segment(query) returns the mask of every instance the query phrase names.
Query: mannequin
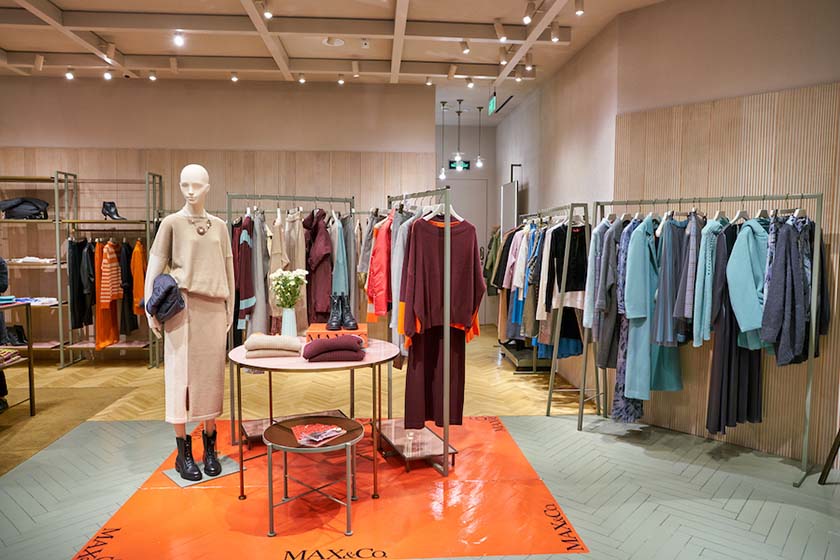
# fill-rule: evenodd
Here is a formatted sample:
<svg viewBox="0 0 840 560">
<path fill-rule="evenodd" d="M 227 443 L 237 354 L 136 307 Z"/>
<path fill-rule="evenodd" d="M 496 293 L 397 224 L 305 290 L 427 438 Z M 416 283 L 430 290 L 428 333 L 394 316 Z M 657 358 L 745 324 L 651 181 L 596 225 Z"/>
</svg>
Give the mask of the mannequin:
<svg viewBox="0 0 840 560">
<path fill-rule="evenodd" d="M 203 421 L 204 471 L 208 476 L 217 476 L 222 471 L 215 450 L 216 437 L 215 418 L 222 414 L 226 337 L 233 320 L 234 298 L 234 276 L 230 237 L 225 222 L 205 211 L 205 202 L 210 189 L 209 174 L 205 168 L 196 164 L 189 164 L 181 170 L 180 188 L 185 201 L 183 208 L 163 219 L 150 252 L 144 288 L 146 302 L 151 298 L 155 279 L 166 271 L 176 279 L 186 307 L 163 324 L 147 313 L 148 326 L 159 339 L 164 331 L 166 421 L 173 424 L 178 452 L 175 467 L 183 479 L 200 480 L 203 476 L 193 458 L 191 436 L 186 433 L 186 421 Z"/>
</svg>

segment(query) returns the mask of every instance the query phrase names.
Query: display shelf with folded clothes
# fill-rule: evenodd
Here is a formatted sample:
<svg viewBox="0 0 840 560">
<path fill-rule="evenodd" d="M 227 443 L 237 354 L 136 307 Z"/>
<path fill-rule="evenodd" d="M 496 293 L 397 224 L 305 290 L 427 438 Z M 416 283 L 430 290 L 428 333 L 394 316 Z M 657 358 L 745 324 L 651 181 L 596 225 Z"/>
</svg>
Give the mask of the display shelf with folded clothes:
<svg viewBox="0 0 840 560">
<path fill-rule="evenodd" d="M 299 357 L 301 352 L 302 344 L 301 340 L 297 337 L 278 335 L 269 335 L 261 333 L 253 333 L 246 340 L 244 344 L 246 351 L 246 358 L 252 359 L 257 358 L 294 357 Z"/>
<path fill-rule="evenodd" d="M 303 351 L 303 357 L 309 361 L 314 362 L 347 361 L 362 361 L 365 357 L 365 352 L 363 348 L 363 341 L 360 337 L 353 335 L 343 335 L 334 338 L 313 340 L 305 345 Z"/>
</svg>

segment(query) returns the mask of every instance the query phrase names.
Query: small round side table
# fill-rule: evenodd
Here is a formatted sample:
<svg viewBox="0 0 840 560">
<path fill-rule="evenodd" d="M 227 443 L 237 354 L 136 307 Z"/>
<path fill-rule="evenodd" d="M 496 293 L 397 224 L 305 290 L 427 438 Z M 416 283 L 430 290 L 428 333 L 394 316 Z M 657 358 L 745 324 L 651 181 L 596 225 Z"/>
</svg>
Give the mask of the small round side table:
<svg viewBox="0 0 840 560">
<path fill-rule="evenodd" d="M 267 447 L 268 475 L 269 537 L 275 537 L 274 508 L 278 506 L 312 493 L 317 493 L 346 507 L 346 536 L 352 535 L 351 518 L 351 502 L 356 499 L 355 462 L 354 446 L 364 437 L 364 425 L 351 419 L 329 416 L 305 416 L 278 422 L 268 427 L 263 434 L 263 440 Z M 342 481 L 339 479 L 316 488 L 289 475 L 288 466 L 288 453 L 310 454 L 315 453 L 326 453 L 345 450 L 346 464 L 346 501 L 342 501 L 323 491 L 323 489 Z M 338 426 L 347 432 L 319 447 L 304 446 L 298 442 L 292 430 L 295 426 L 305 424 L 322 424 Z M 272 455 L 275 450 L 283 451 L 283 499 L 279 504 L 274 504 L 273 473 Z M 306 492 L 290 497 L 288 491 L 289 479 L 309 489 Z"/>
</svg>

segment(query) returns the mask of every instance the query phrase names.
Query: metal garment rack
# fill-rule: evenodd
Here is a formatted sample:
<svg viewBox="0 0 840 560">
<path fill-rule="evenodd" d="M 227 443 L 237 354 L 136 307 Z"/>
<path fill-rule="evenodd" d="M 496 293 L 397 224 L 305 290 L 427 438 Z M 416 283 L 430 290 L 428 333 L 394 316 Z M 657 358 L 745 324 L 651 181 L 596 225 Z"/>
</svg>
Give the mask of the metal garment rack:
<svg viewBox="0 0 840 560">
<path fill-rule="evenodd" d="M 34 343 L 35 349 L 59 350 L 59 370 L 71 364 L 65 358 L 66 347 L 64 337 L 64 309 L 61 251 L 61 230 L 60 194 L 65 194 L 65 208 L 67 195 L 71 188 L 74 193 L 78 194 L 78 178 L 76 174 L 60 171 L 56 171 L 52 177 L 32 176 L 6 176 L 0 177 L 0 183 L 43 184 L 53 184 L 53 216 L 51 220 L 0 219 L 0 225 L 23 224 L 27 225 L 51 223 L 54 229 L 56 282 L 57 286 L 59 339 L 57 345 L 53 343 L 44 344 Z"/>
<path fill-rule="evenodd" d="M 800 201 L 800 205 L 807 200 L 815 202 L 815 211 L 813 218 L 816 230 L 815 234 L 811 281 L 811 309 L 817 309 L 819 293 L 819 281 L 822 263 L 821 247 L 822 235 L 821 225 L 823 217 L 824 193 L 801 193 L 797 195 L 764 195 L 674 198 L 627 200 L 597 201 L 593 204 L 594 210 L 603 218 L 607 206 L 615 208 L 616 206 L 635 207 L 658 205 L 687 204 L 765 202 L 770 201 L 783 202 Z M 811 320 L 809 327 L 810 344 L 808 350 L 803 437 L 801 464 L 802 476 L 792 485 L 799 488 L 809 474 L 810 466 L 808 456 L 810 432 L 815 353 L 815 342 L 817 335 L 817 320 Z"/>
<path fill-rule="evenodd" d="M 227 192 L 226 197 L 226 215 L 228 228 L 233 224 L 233 209 L 234 201 L 262 201 L 285 202 L 320 202 L 345 204 L 349 205 L 351 214 L 355 212 L 355 197 L 335 197 L 313 196 L 285 195 L 234 193 Z M 234 411 L 235 403 L 233 387 L 235 382 L 234 365 L 229 359 L 228 363 L 230 387 L 230 410 Z M 231 413 L 230 427 L 231 431 L 231 445 L 237 445 L 242 431 L 236 429 L 236 421 Z M 233 333 L 237 319 L 235 316 L 228 335 L 228 346 L 233 349 Z M 351 371 L 350 377 L 351 391 L 353 390 L 355 378 L 355 372 Z M 352 417 L 354 411 L 350 411 Z M 269 419 L 271 423 L 274 419 Z"/>
<path fill-rule="evenodd" d="M 64 207 L 64 215 L 71 215 L 73 218 L 61 219 L 60 223 L 65 225 L 66 238 L 72 238 L 74 234 L 80 231 L 95 232 L 142 232 L 145 237 L 147 256 L 154 237 L 154 226 L 158 218 L 163 199 L 163 176 L 157 173 L 147 172 L 144 179 L 78 179 L 76 184 L 135 185 L 145 185 L 145 200 L 144 219 L 140 220 L 79 219 L 79 188 L 75 189 L 71 196 L 65 186 Z M 160 350 L 160 342 L 149 328 L 148 337 L 148 368 L 159 366 Z M 83 359 L 75 357 L 74 350 L 91 350 L 87 348 L 74 347 L 73 330 L 71 325 L 69 336 L 70 363 L 75 363 Z M 123 350 L 137 347 L 118 343 L 102 349 L 116 349 Z M 72 294 L 68 289 L 68 310 Z"/>
<path fill-rule="evenodd" d="M 438 200 L 442 199 L 444 208 L 444 242 L 443 323 L 443 431 L 441 463 L 431 463 L 443 476 L 448 477 L 450 464 L 449 457 L 451 453 L 450 440 L 450 378 L 451 334 L 449 326 L 451 322 L 451 214 L 452 210 L 450 185 L 443 188 L 417 192 L 387 196 L 387 208 L 390 209 L 393 202 L 430 197 Z M 392 381 L 392 369 L 389 363 L 388 380 L 389 387 L 388 391 L 390 400 Z"/>
<path fill-rule="evenodd" d="M 555 314 L 554 327 L 552 333 L 552 353 L 548 395 L 546 409 L 546 416 L 551 416 L 551 410 L 554 392 L 575 392 L 575 389 L 555 389 L 555 384 L 559 361 L 556 350 L 559 344 L 560 332 L 563 310 L 565 306 L 565 298 L 566 286 L 570 261 L 570 251 L 573 228 L 582 226 L 584 228 L 585 244 L 588 250 L 591 233 L 589 227 L 589 208 L 587 203 L 579 203 L 575 202 L 540 211 L 545 215 L 554 215 L 567 213 L 569 220 L 568 231 L 565 239 L 563 268 L 560 274 L 559 304 Z M 601 392 L 596 381 L 596 393 L 591 397 L 585 398 L 585 377 L 579 389 L 579 414 L 583 409 L 585 402 L 594 398 L 600 415 L 600 400 L 597 400 Z M 576 210 L 582 210 L 582 224 L 573 227 L 572 220 Z M 587 357 L 588 347 L 584 336 L 583 348 L 584 362 Z"/>
</svg>

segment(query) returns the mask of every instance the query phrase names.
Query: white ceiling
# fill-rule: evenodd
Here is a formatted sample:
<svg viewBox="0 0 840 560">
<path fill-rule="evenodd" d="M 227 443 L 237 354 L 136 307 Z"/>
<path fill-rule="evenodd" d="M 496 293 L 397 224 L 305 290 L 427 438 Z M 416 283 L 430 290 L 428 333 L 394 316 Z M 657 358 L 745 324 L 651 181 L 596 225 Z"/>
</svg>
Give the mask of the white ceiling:
<svg viewBox="0 0 840 560">
<path fill-rule="evenodd" d="M 586 0 L 585 13 L 580 18 L 574 14 L 574 0 L 537 0 L 538 12 L 530 27 L 521 23 L 527 1 L 523 0 L 265 0 L 275 17 L 265 21 L 253 0 L 195 0 L 189 3 L 163 0 L 0 0 L 0 75 L 23 75 L 35 77 L 61 77 L 70 65 L 79 79 L 100 79 L 109 65 L 118 73 L 142 80 L 154 69 L 159 79 L 205 79 L 228 80 L 235 70 L 241 80 L 295 80 L 302 70 L 308 81 L 336 81 L 341 72 L 350 87 L 353 82 L 422 84 L 431 76 L 438 100 L 466 99 L 463 123 L 476 123 L 474 106 L 485 105 L 495 83 L 501 101 L 511 94 L 515 97 L 504 113 L 562 65 L 619 13 L 654 3 L 660 0 Z M 500 46 L 491 24 L 499 17 L 511 39 L 506 43 L 512 57 L 517 49 L 531 53 L 536 71 L 526 73 L 519 63 L 524 80 L 515 83 L 513 71 L 498 64 Z M 570 40 L 552 44 L 547 27 L 556 20 Z M 171 41 L 176 30 L 182 29 L 187 43 L 180 48 Z M 340 47 L 325 46 L 322 41 L 329 35 L 345 41 Z M 470 54 L 461 53 L 460 40 L 470 36 Z M 352 61 L 359 63 L 360 78 L 352 78 Z M 465 77 L 474 77 L 475 89 L 467 89 Z M 43 69 L 36 69 L 37 54 L 44 56 Z M 400 12 L 408 19 L 403 33 Z M 446 77 L 454 63 L 455 78 Z M 368 48 L 362 46 L 362 38 L 368 39 Z M 494 118 L 483 121 L 492 127 Z"/>
</svg>

